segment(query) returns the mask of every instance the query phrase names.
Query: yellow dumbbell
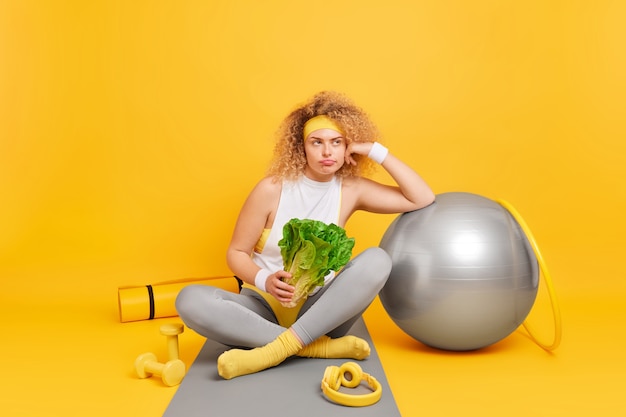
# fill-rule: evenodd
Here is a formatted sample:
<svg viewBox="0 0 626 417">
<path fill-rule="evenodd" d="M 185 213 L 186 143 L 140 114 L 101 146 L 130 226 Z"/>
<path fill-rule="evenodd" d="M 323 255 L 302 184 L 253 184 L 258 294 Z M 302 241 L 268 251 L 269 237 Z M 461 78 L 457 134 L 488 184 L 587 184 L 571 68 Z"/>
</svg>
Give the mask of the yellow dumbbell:
<svg viewBox="0 0 626 417">
<path fill-rule="evenodd" d="M 147 378 L 156 375 L 160 376 L 164 384 L 168 386 L 174 386 L 179 384 L 182 380 L 185 374 L 185 366 L 184 362 L 178 359 L 171 360 L 164 364 L 158 362 L 156 356 L 152 353 L 148 352 L 140 355 L 135 361 L 135 369 L 139 378 Z"/>
<path fill-rule="evenodd" d="M 168 323 L 170 324 L 165 324 L 160 327 L 160 331 L 162 335 L 166 336 L 169 357 L 169 361 L 179 359 L 179 352 L 178 335 L 184 332 L 184 328 L 183 324 L 179 323 Z"/>
</svg>

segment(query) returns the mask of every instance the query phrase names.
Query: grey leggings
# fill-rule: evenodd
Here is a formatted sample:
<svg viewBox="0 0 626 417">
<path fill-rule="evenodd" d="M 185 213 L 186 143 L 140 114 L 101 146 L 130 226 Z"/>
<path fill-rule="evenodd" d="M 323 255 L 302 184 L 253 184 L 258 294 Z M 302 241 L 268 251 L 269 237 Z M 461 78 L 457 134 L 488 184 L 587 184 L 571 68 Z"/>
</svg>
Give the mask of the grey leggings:
<svg viewBox="0 0 626 417">
<path fill-rule="evenodd" d="M 286 329 L 280 325 L 267 303 L 255 292 L 245 288 L 238 294 L 215 287 L 199 285 L 190 285 L 182 289 L 176 300 L 176 308 L 182 320 L 189 328 L 210 339 L 229 346 L 246 347 L 257 347 L 262 346 L 276 339 Z M 306 345 L 325 334 L 331 337 L 343 336 L 371 303 L 384 285 L 391 271 L 391 260 L 385 251 L 377 247 L 372 247 L 364 251 L 349 262 L 333 280 L 314 295 L 308 298 L 302 307 L 292 329 Z"/>
</svg>

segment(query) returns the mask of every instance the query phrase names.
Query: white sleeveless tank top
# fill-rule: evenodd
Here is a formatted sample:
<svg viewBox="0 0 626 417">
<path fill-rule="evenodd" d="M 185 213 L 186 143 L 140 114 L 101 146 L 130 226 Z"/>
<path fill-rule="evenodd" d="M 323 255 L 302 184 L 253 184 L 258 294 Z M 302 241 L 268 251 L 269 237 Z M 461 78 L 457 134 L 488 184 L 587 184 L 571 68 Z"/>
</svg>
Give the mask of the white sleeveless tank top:
<svg viewBox="0 0 626 417">
<path fill-rule="evenodd" d="M 252 254 L 252 260 L 259 266 L 272 272 L 284 269 L 283 262 L 278 242 L 282 237 L 283 226 L 292 218 L 320 220 L 328 224 L 333 223 L 338 224 L 341 200 L 341 180 L 335 177 L 330 182 L 317 182 L 303 176 L 296 181 L 284 181 L 276 215 L 271 229 L 265 229 Z M 258 289 L 254 286 L 244 283 L 244 287 L 256 292 L 266 301 L 276 316 L 280 325 L 284 327 L 289 327 L 296 321 L 297 315 L 305 300 L 301 300 L 296 307 L 290 308 L 283 307 L 272 295 Z M 325 278 L 325 284 L 335 277 L 335 272 L 331 271 Z"/>
<path fill-rule="evenodd" d="M 283 227 L 291 218 L 318 220 L 328 224 L 332 223 L 338 224 L 341 201 L 341 180 L 336 177 L 327 182 L 317 182 L 302 175 L 297 181 L 283 181 L 282 190 L 278 207 L 272 227 L 264 244 L 253 252 L 252 260 L 260 267 L 274 272 L 283 269 L 283 262 L 278 243 L 282 236 Z M 326 277 L 326 281 L 333 278 L 334 273 Z"/>
</svg>

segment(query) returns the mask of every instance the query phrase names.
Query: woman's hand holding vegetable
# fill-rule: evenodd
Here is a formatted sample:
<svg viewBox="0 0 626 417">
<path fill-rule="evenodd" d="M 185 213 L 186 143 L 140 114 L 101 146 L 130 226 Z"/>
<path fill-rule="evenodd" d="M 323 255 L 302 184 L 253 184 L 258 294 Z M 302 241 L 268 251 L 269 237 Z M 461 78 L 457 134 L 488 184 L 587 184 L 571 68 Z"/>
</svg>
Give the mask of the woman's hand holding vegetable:
<svg viewBox="0 0 626 417">
<path fill-rule="evenodd" d="M 269 275 L 265 284 L 266 291 L 277 299 L 280 303 L 290 303 L 294 294 L 295 287 L 286 283 L 285 280 L 291 279 L 292 275 L 285 271 L 278 271 L 270 275 Z"/>
</svg>

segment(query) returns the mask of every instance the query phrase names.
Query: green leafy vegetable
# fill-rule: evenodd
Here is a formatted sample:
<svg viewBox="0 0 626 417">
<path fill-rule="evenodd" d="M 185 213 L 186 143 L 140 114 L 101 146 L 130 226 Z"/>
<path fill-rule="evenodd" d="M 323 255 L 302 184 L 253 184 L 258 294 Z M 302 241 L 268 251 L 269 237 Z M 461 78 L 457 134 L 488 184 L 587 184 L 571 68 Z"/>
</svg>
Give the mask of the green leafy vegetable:
<svg viewBox="0 0 626 417">
<path fill-rule="evenodd" d="M 331 271 L 337 271 L 350 261 L 355 242 L 353 238 L 348 238 L 344 229 L 334 224 L 328 224 L 315 220 L 293 218 L 283 226 L 283 238 L 278 242 L 283 260 L 285 271 L 290 272 L 293 277 L 285 281 L 296 288 L 291 303 L 284 303 L 284 307 L 294 307 L 300 300 L 304 299 L 318 286 L 324 286 L 324 277 Z"/>
</svg>

